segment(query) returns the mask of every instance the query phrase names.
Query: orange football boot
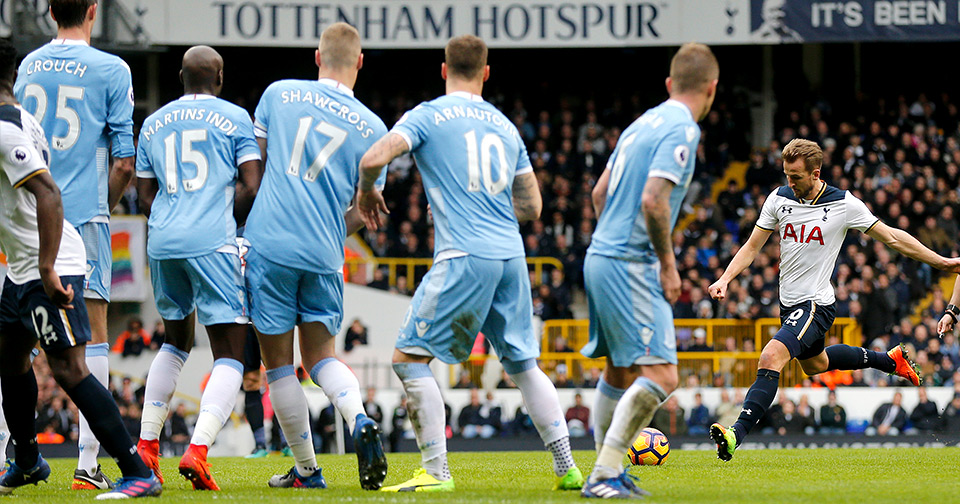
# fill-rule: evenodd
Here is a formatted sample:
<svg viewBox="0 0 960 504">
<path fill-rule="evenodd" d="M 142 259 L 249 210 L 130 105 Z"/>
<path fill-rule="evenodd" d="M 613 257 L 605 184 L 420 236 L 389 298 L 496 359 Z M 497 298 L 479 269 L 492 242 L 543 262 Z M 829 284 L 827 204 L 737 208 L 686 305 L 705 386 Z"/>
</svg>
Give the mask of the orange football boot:
<svg viewBox="0 0 960 504">
<path fill-rule="evenodd" d="M 208 449 L 206 446 L 191 444 L 181 459 L 179 466 L 179 473 L 191 482 L 195 490 L 212 490 L 219 491 L 220 489 L 210 473 L 210 465 L 207 461 L 207 453 Z"/>
<path fill-rule="evenodd" d="M 894 374 L 910 381 L 915 386 L 919 386 L 922 381 L 919 375 L 917 365 L 908 358 L 908 351 L 904 345 L 900 344 L 887 352 L 887 355 L 895 361 L 896 365 Z"/>
<path fill-rule="evenodd" d="M 164 484 L 164 479 L 161 473 L 159 463 L 159 440 L 154 440 L 150 441 L 142 439 L 139 439 L 137 446 L 137 451 L 146 466 L 153 471 L 155 475 L 161 484 Z"/>
</svg>

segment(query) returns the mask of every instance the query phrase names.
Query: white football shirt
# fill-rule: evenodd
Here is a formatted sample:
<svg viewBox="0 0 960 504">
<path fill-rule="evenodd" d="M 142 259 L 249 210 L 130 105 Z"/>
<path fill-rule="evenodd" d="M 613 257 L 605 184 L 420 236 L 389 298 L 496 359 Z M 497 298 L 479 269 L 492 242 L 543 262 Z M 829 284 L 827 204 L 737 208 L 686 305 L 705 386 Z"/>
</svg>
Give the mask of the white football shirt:
<svg viewBox="0 0 960 504">
<path fill-rule="evenodd" d="M 38 267 L 39 238 L 36 197 L 21 186 L 30 178 L 49 169 L 49 151 L 43 130 L 34 117 L 19 106 L 3 103 L 0 107 L 0 249 L 6 254 L 8 265 L 7 277 L 14 283 L 20 285 L 40 278 Z M 86 261 L 85 250 L 81 239 L 74 227 L 64 220 L 62 236 L 54 270 L 61 276 L 86 275 Z"/>
<path fill-rule="evenodd" d="M 823 305 L 832 304 L 835 300 L 834 289 L 830 281 L 847 230 L 855 229 L 866 233 L 879 222 L 862 201 L 849 193 L 825 184 L 814 200 L 800 201 L 788 186 L 782 186 L 771 193 L 763 205 L 756 227 L 768 231 L 777 231 L 780 237 L 780 303 L 787 307 L 810 301 Z"/>
</svg>

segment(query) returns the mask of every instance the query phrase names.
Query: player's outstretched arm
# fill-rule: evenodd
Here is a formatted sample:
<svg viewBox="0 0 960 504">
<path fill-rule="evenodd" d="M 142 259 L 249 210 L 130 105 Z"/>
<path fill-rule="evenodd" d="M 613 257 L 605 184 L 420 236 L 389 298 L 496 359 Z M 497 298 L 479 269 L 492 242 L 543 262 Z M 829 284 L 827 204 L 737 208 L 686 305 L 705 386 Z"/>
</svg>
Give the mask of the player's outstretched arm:
<svg viewBox="0 0 960 504">
<path fill-rule="evenodd" d="M 647 227 L 649 238 L 659 259 L 661 270 L 660 276 L 665 298 L 672 304 L 679 296 L 681 284 L 672 245 L 671 212 L 669 200 L 675 185 L 672 181 L 658 177 L 650 177 L 646 183 L 641 198 L 641 205 Z"/>
<path fill-rule="evenodd" d="M 110 211 L 116 207 L 134 175 L 135 167 L 135 159 L 133 156 L 124 158 L 115 158 L 110 170 L 108 184 L 108 203 Z"/>
<path fill-rule="evenodd" d="M 942 338 L 944 334 L 952 331 L 957 322 L 957 317 L 952 313 L 946 311 L 938 323 L 938 335 Z M 960 306 L 960 277 L 959 275 L 955 281 L 953 292 L 948 305 L 956 306 Z"/>
<path fill-rule="evenodd" d="M 597 219 L 601 215 L 605 207 L 606 199 L 608 191 L 610 175 L 610 169 L 606 167 L 603 171 L 594 188 L 591 193 L 591 197 Z"/>
<path fill-rule="evenodd" d="M 720 278 L 707 289 L 712 298 L 719 300 L 723 300 L 727 289 L 727 285 L 752 263 L 765 243 L 768 239 L 772 232 L 759 227 L 755 227 L 746 243 L 740 249 L 731 261 Z"/>
<path fill-rule="evenodd" d="M 238 226 L 243 225 L 252 207 L 254 201 L 257 195 L 263 172 L 261 160 L 251 160 L 243 163 L 239 166 L 235 193 L 234 216 Z"/>
<path fill-rule="evenodd" d="M 361 219 L 368 229 L 375 230 L 381 226 L 381 214 L 390 214 L 383 198 L 379 191 L 374 187 L 383 167 L 388 164 L 394 159 L 409 150 L 409 145 L 401 136 L 395 133 L 388 133 L 372 145 L 361 159 L 359 168 L 360 174 L 358 197 L 358 205 Z"/>
<path fill-rule="evenodd" d="M 522 223 L 538 219 L 541 213 L 543 204 L 539 186 L 536 176 L 533 172 L 528 172 L 516 177 L 512 187 L 512 198 L 515 214 L 519 222 Z"/>
<path fill-rule="evenodd" d="M 153 202 L 159 190 L 159 184 L 156 178 L 149 178 L 139 177 L 137 182 L 138 200 L 138 205 L 141 212 L 148 218 L 150 217 Z"/>
<path fill-rule="evenodd" d="M 39 236 L 39 247 L 38 266 L 45 292 L 56 305 L 66 308 L 73 308 L 72 303 L 74 292 L 69 284 L 65 290 L 54 268 L 60 245 L 64 220 L 62 202 L 59 189 L 47 170 L 29 178 L 22 186 L 35 196 L 37 205 L 37 220 Z"/>
<path fill-rule="evenodd" d="M 960 272 L 960 258 L 946 258 L 929 249 L 913 236 L 903 230 L 888 226 L 878 221 L 867 233 L 867 235 L 882 242 L 891 248 L 913 259 L 920 261 L 940 270 L 956 273 Z"/>
</svg>

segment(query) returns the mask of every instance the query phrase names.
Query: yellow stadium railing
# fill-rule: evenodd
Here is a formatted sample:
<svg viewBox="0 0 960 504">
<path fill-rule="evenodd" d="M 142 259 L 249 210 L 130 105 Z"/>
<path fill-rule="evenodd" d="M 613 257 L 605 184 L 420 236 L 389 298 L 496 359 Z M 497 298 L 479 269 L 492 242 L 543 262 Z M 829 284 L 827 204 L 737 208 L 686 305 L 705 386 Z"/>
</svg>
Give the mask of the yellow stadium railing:
<svg viewBox="0 0 960 504">
<path fill-rule="evenodd" d="M 432 265 L 433 258 L 399 258 L 377 257 L 352 257 L 345 260 L 346 273 L 349 278 L 366 278 L 367 273 L 379 267 L 386 267 L 388 271 L 388 282 L 391 287 L 397 286 L 397 279 L 401 277 L 407 277 L 407 287 L 412 291 L 426 272 Z M 563 272 L 563 265 L 558 259 L 551 257 L 529 257 L 525 259 L 534 274 L 533 287 L 538 286 L 542 281 L 544 272 L 551 268 L 556 268 Z"/>
<path fill-rule="evenodd" d="M 676 319 L 675 323 L 678 339 L 692 341 L 694 330 L 703 329 L 706 334 L 706 345 L 717 350 L 704 352 L 678 352 L 678 368 L 681 386 L 690 383 L 698 383 L 703 386 L 717 385 L 747 387 L 754 383 L 760 351 L 780 328 L 780 320 L 776 318 L 763 318 L 754 320 L 716 319 Z M 573 320 L 549 320 L 544 323 L 541 339 L 541 367 L 554 377 L 565 369 L 568 376 L 574 383 L 581 383 L 594 368 L 603 370 L 604 359 L 588 359 L 578 352 L 589 341 L 589 320 Z M 854 346 L 861 346 L 862 333 L 859 326 L 853 318 L 837 318 L 827 335 L 827 345 L 840 342 Z M 807 377 L 796 361 L 791 361 L 781 374 L 781 386 L 799 386 Z M 480 371 L 476 370 L 488 356 L 471 355 L 468 367 L 472 376 L 480 377 Z M 451 384 L 456 379 L 454 371 L 451 367 Z"/>
</svg>

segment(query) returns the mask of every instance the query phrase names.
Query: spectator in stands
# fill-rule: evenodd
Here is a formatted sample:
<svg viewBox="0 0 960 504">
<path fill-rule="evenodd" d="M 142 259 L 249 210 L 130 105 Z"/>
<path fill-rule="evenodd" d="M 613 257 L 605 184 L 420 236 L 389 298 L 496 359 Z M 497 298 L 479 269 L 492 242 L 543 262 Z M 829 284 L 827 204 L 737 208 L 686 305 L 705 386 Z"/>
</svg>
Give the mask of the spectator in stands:
<svg viewBox="0 0 960 504">
<path fill-rule="evenodd" d="M 133 317 L 128 322 L 127 329 L 119 335 L 111 350 L 114 353 L 122 354 L 124 357 L 132 355 L 137 356 L 141 353 L 144 348 L 150 346 L 151 342 L 151 337 L 143 328 L 142 321 L 138 318 Z M 134 341 L 128 346 L 127 342 L 132 339 Z"/>
<path fill-rule="evenodd" d="M 164 325 L 162 319 L 158 319 L 155 324 L 153 332 L 150 339 L 150 349 L 154 351 L 158 351 L 165 341 L 166 334 Z"/>
<path fill-rule="evenodd" d="M 122 415 L 123 423 L 132 440 L 136 441 L 139 440 L 141 423 L 140 422 L 142 412 L 139 403 L 134 402 L 128 405 L 127 405 Z"/>
<path fill-rule="evenodd" d="M 360 322 L 359 318 L 354 318 L 345 335 L 344 346 L 344 352 L 349 352 L 353 350 L 355 346 L 368 344 L 368 337 L 367 328 Z"/>
<path fill-rule="evenodd" d="M 689 419 L 687 420 L 688 426 L 688 430 L 691 435 L 703 435 L 707 434 L 707 430 L 712 422 L 712 418 L 708 409 L 703 403 L 702 394 L 698 392 L 694 395 L 695 401 L 695 405 L 691 410 Z"/>
<path fill-rule="evenodd" d="M 60 444 L 66 441 L 65 437 L 56 431 L 56 420 L 52 420 L 45 425 L 41 432 L 37 433 L 36 442 L 39 444 Z"/>
<path fill-rule="evenodd" d="M 854 387 L 866 387 L 870 385 L 865 382 L 864 374 L 862 370 L 854 370 L 851 374 L 851 382 L 849 386 Z"/>
<path fill-rule="evenodd" d="M 706 352 L 713 351 L 713 348 L 706 344 L 706 330 L 702 328 L 696 328 L 693 332 L 693 336 L 694 342 L 686 350 L 690 352 Z"/>
<path fill-rule="evenodd" d="M 589 389 L 595 389 L 599 382 L 601 375 L 601 369 L 594 367 L 589 369 L 588 374 L 584 379 L 582 386 L 582 388 Z"/>
<path fill-rule="evenodd" d="M 738 397 L 735 402 L 731 396 L 731 391 L 724 387 L 721 391 L 721 404 L 715 409 L 716 421 L 724 425 L 732 425 L 738 417 L 742 406 L 742 398 Z"/>
<path fill-rule="evenodd" d="M 805 418 L 797 413 L 795 404 L 790 400 L 786 400 L 781 403 L 781 413 L 773 418 L 773 426 L 775 431 L 778 435 L 797 434 L 804 434 L 808 428 L 812 429 L 813 419 Z"/>
<path fill-rule="evenodd" d="M 470 391 L 470 403 L 461 410 L 458 419 L 458 425 L 461 436 L 467 439 L 472 439 L 478 436 L 485 439 L 496 435 L 496 428 L 490 422 L 489 414 L 491 410 L 481 405 L 478 390 L 475 388 Z"/>
<path fill-rule="evenodd" d="M 470 389 L 475 388 L 475 384 L 471 380 L 470 372 L 466 369 L 461 369 L 458 376 L 458 380 L 453 387 L 455 389 Z"/>
<path fill-rule="evenodd" d="M 130 378 L 125 376 L 123 378 L 121 388 L 113 393 L 116 402 L 121 405 L 127 405 L 136 401 L 135 395 L 132 382 Z"/>
<path fill-rule="evenodd" d="M 659 430 L 669 437 L 676 436 L 682 436 L 686 435 L 688 431 L 683 408 L 680 407 L 676 396 L 670 396 L 661 408 L 657 410 L 651 422 L 650 426 Z"/>
<path fill-rule="evenodd" d="M 869 436 L 877 435 L 884 436 L 897 436 L 903 429 L 906 424 L 907 416 L 901 405 L 902 399 L 902 395 L 899 391 L 894 394 L 892 402 L 882 404 L 877 410 L 870 425 L 864 433 Z"/>
<path fill-rule="evenodd" d="M 836 391 L 831 390 L 828 394 L 828 401 L 820 408 L 820 434 L 844 434 L 846 431 L 846 413 L 844 408 L 837 403 Z"/>
<path fill-rule="evenodd" d="M 575 404 L 566 411 L 565 420 L 567 423 L 569 432 L 571 437 L 580 437 L 585 436 L 589 431 L 589 427 L 590 409 L 584 405 L 582 396 L 579 392 L 575 394 Z"/>
<path fill-rule="evenodd" d="M 525 405 L 521 403 L 517 408 L 513 419 L 510 423 L 509 432 L 514 435 L 534 435 L 537 433 L 536 428 L 529 414 L 526 409 Z"/>
<path fill-rule="evenodd" d="M 556 366 L 556 378 L 554 383 L 556 388 L 560 389 L 567 388 L 575 388 L 575 385 L 568 375 L 568 370 L 566 364 L 561 363 Z"/>
<path fill-rule="evenodd" d="M 399 446 L 401 439 L 409 439 L 413 436 L 407 409 L 407 396 L 405 394 L 401 395 L 400 404 L 394 408 L 391 419 L 391 430 L 389 436 L 390 450 L 393 452 L 398 452 L 400 448 Z"/>
<path fill-rule="evenodd" d="M 388 290 L 391 292 L 402 295 L 409 296 L 411 295 L 411 291 L 408 285 L 408 280 L 406 276 L 398 276 L 396 279 L 396 285 Z"/>
<path fill-rule="evenodd" d="M 315 442 L 317 451 L 321 453 L 333 453 L 336 440 L 336 423 L 339 418 L 337 411 L 331 402 L 321 411 L 315 422 L 311 422 L 315 439 L 319 437 L 319 443 Z"/>
<path fill-rule="evenodd" d="M 486 424 L 491 426 L 495 429 L 495 433 L 499 433 L 502 429 L 503 425 L 502 420 L 502 405 L 496 400 L 492 391 L 488 390 L 485 395 L 485 399 L 482 403 L 481 410 L 481 416 L 486 419 Z"/>
<path fill-rule="evenodd" d="M 567 343 L 566 339 L 562 336 L 557 336 L 554 341 L 554 347 L 553 351 L 557 353 L 569 353 L 574 352 L 574 349 L 570 348 Z"/>
<path fill-rule="evenodd" d="M 516 384 L 512 380 L 508 373 L 505 370 L 501 372 L 501 378 L 497 385 L 496 389 L 507 389 L 516 388 Z"/>
<path fill-rule="evenodd" d="M 186 411 L 184 403 L 179 403 L 170 413 L 168 418 L 164 425 L 163 436 L 165 442 L 173 453 L 183 453 L 190 439 L 191 433 L 186 420 Z"/>
<path fill-rule="evenodd" d="M 380 405 L 375 401 L 376 389 L 373 387 L 367 387 L 367 396 L 366 400 L 363 404 L 364 410 L 367 416 L 371 419 L 375 421 L 378 425 L 382 425 L 384 416 L 383 415 L 383 411 Z"/>
<path fill-rule="evenodd" d="M 938 408 L 935 402 L 928 398 L 926 387 L 920 387 L 918 390 L 918 404 L 911 413 L 909 418 L 912 424 L 912 428 L 920 432 L 932 432 L 940 429 L 941 421 Z"/>
<path fill-rule="evenodd" d="M 387 277 L 382 268 L 375 268 L 373 274 L 373 280 L 366 286 L 373 288 L 386 291 L 389 290 L 389 285 Z M 377 235 L 386 236 L 384 232 Z"/>
<path fill-rule="evenodd" d="M 942 429 L 947 432 L 960 432 L 960 393 L 956 393 L 954 396 L 952 401 L 946 406 L 943 416 Z"/>
</svg>

